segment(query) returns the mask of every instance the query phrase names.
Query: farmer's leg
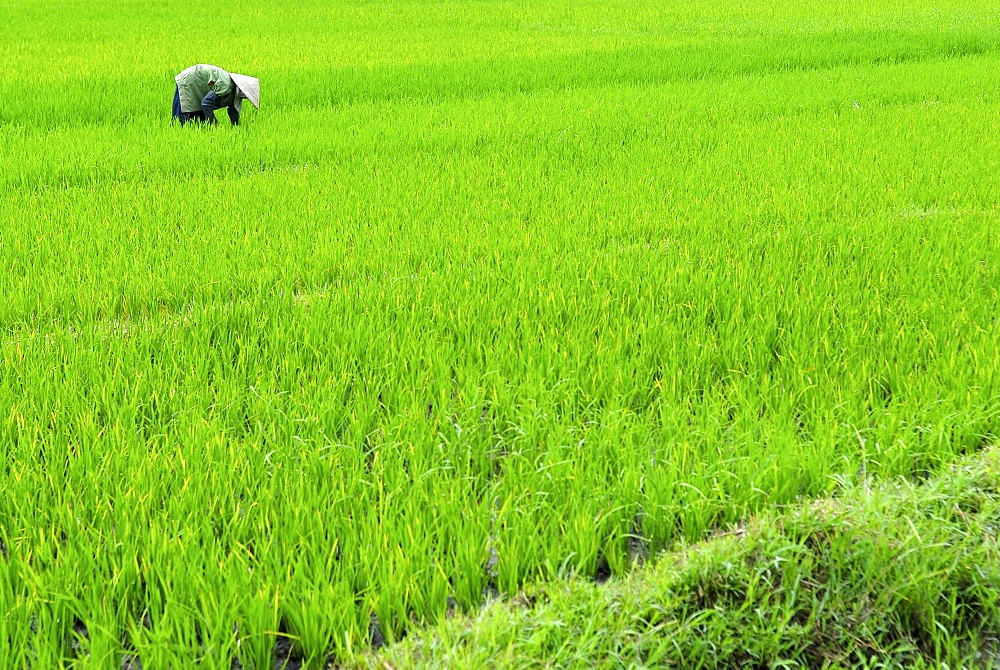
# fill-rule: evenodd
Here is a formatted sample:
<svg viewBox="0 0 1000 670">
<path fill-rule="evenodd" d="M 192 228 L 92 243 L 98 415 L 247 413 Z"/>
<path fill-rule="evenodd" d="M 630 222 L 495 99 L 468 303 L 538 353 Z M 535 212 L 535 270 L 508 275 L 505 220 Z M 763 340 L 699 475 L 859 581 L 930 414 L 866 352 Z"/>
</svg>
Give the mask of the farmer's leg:
<svg viewBox="0 0 1000 670">
<path fill-rule="evenodd" d="M 178 120 L 183 127 L 183 125 L 185 120 L 181 108 L 179 94 L 179 88 L 175 86 L 175 95 L 173 99 L 172 113 L 172 117 Z"/>
<path fill-rule="evenodd" d="M 177 119 L 181 126 L 183 126 L 187 123 L 193 121 L 204 121 L 204 116 L 201 111 L 186 113 L 182 111 L 179 95 L 179 89 L 175 89 L 175 93 L 172 113 L 173 117 Z"/>
</svg>

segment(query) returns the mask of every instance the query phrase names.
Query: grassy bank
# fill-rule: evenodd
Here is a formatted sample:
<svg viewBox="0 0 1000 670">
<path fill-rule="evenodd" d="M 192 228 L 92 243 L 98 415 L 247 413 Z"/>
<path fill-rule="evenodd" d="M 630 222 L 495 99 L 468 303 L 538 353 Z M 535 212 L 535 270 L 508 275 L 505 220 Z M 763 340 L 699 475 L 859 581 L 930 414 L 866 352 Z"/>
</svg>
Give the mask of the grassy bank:
<svg viewBox="0 0 1000 670">
<path fill-rule="evenodd" d="M 455 668 L 782 667 L 787 668 L 996 667 L 1000 651 L 1000 452 L 992 450 L 921 483 L 846 483 L 838 494 L 760 516 L 707 540 L 669 551 L 626 578 L 601 585 L 588 580 L 574 579 L 532 586 L 511 599 L 490 605 L 472 617 L 457 617 L 378 653 L 356 659 L 357 666 L 373 668 L 449 667 Z"/>
</svg>

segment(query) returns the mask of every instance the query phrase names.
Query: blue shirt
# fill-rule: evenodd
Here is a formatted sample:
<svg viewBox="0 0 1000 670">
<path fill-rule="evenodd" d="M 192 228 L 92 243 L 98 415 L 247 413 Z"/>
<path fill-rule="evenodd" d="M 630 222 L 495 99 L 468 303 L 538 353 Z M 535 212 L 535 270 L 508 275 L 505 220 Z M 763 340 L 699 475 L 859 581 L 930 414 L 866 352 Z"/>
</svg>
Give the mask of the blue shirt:
<svg viewBox="0 0 1000 670">
<path fill-rule="evenodd" d="M 208 92 L 201 101 L 202 110 L 205 115 L 207 120 L 211 123 L 215 123 L 214 111 L 219 108 L 226 107 L 232 125 L 238 125 L 240 116 L 242 99 L 237 99 L 236 86 L 231 86 L 229 91 L 225 95 L 220 95 L 214 90 Z"/>
</svg>

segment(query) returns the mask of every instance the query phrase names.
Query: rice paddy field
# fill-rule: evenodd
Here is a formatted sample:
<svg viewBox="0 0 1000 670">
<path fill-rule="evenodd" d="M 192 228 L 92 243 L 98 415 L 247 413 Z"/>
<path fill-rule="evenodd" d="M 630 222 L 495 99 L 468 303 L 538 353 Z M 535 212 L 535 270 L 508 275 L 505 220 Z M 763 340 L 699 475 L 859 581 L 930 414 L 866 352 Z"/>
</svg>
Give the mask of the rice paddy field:
<svg viewBox="0 0 1000 670">
<path fill-rule="evenodd" d="M 22 0 L 0 7 L 0 666 L 126 668 L 269 668 L 280 646 L 308 668 L 339 662 L 534 583 L 625 576 L 641 560 L 762 513 L 835 492 L 840 482 L 925 477 L 995 442 L 1000 415 L 1000 8 L 984 0 L 649 0 L 233 1 L 223 4 Z M 179 127 L 169 119 L 174 74 L 198 62 L 261 78 L 261 109 L 247 109 L 239 127 Z"/>
</svg>

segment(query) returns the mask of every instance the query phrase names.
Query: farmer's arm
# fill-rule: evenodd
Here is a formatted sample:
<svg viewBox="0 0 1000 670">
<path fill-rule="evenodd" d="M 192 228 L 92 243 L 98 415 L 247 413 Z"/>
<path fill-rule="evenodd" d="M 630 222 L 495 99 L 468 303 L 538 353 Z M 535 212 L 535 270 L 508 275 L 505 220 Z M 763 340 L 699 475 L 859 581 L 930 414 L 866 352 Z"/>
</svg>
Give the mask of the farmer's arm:
<svg viewBox="0 0 1000 670">
<path fill-rule="evenodd" d="M 207 121 L 211 124 L 217 123 L 214 113 L 216 109 L 224 106 L 220 100 L 218 95 L 214 90 L 210 90 L 203 98 L 201 102 L 202 111 L 204 114 Z"/>
</svg>

